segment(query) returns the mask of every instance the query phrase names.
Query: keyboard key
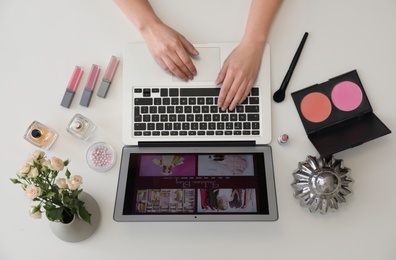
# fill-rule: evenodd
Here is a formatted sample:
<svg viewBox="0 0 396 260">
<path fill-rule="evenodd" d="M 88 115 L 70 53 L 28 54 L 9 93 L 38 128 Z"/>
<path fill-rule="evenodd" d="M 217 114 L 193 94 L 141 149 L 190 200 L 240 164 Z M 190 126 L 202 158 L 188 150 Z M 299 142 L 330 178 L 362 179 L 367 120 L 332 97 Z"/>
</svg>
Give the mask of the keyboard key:
<svg viewBox="0 0 396 260">
<path fill-rule="evenodd" d="M 160 105 L 163 103 L 161 101 L 163 100 L 160 98 L 154 98 L 154 105 Z"/>
<path fill-rule="evenodd" d="M 163 129 L 164 125 L 163 123 L 156 123 L 156 130 L 163 130 L 164 128 Z"/>
<path fill-rule="evenodd" d="M 170 105 L 170 98 L 163 98 L 162 100 L 162 104 L 165 105 Z"/>
<path fill-rule="evenodd" d="M 257 97 L 249 97 L 249 104 L 259 104 L 259 98 Z"/>
<path fill-rule="evenodd" d="M 143 90 L 143 96 L 146 97 L 150 97 L 151 95 L 151 90 L 146 88 L 144 89 Z"/>
<path fill-rule="evenodd" d="M 161 88 L 160 91 L 160 96 L 163 97 L 167 97 L 168 95 L 168 89 L 166 88 Z"/>
<path fill-rule="evenodd" d="M 134 123 L 134 130 L 146 130 L 146 124 L 144 123 Z"/>
<path fill-rule="evenodd" d="M 258 96 L 259 94 L 259 88 L 252 88 L 251 91 L 251 96 Z"/>
<path fill-rule="evenodd" d="M 193 98 L 188 98 L 188 103 L 189 105 L 193 105 L 198 104 L 196 102 L 196 98 L 195 97 Z"/>
<path fill-rule="evenodd" d="M 164 114 L 163 113 L 160 117 L 160 121 L 163 122 L 167 122 L 168 120 L 168 115 Z"/>
<path fill-rule="evenodd" d="M 137 105 L 152 105 L 153 103 L 153 99 L 151 98 L 135 98 L 134 100 L 134 104 Z"/>
<path fill-rule="evenodd" d="M 180 96 L 199 96 L 203 97 L 214 96 L 218 96 L 220 91 L 220 88 L 183 88 L 181 89 L 180 90 Z"/>
<path fill-rule="evenodd" d="M 243 129 L 251 129 L 251 123 L 249 122 L 244 122 L 243 125 Z"/>
<path fill-rule="evenodd" d="M 173 88 L 169 89 L 169 96 L 179 96 L 179 89 L 177 88 Z"/>
<path fill-rule="evenodd" d="M 248 114 L 247 116 L 247 120 L 250 121 L 259 121 L 259 114 Z"/>
<path fill-rule="evenodd" d="M 250 113 L 248 112 L 252 112 L 256 113 L 259 112 L 259 106 L 245 106 L 245 112 Z"/>
<path fill-rule="evenodd" d="M 171 98 L 171 104 L 174 105 L 179 105 L 179 98 Z"/>
</svg>

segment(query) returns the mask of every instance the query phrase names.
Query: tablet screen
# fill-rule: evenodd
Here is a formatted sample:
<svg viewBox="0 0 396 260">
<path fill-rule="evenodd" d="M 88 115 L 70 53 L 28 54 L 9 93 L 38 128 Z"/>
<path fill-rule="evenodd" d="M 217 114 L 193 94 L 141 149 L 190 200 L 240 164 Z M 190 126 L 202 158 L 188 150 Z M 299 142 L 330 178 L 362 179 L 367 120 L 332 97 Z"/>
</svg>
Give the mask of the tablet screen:
<svg viewBox="0 0 396 260">
<path fill-rule="evenodd" d="M 129 153 L 125 187 L 123 197 L 122 216 L 134 215 L 147 216 L 172 216 L 195 215 L 193 217 L 215 215 L 270 215 L 266 167 L 265 154 L 260 152 L 242 153 L 165 153 Z"/>
</svg>

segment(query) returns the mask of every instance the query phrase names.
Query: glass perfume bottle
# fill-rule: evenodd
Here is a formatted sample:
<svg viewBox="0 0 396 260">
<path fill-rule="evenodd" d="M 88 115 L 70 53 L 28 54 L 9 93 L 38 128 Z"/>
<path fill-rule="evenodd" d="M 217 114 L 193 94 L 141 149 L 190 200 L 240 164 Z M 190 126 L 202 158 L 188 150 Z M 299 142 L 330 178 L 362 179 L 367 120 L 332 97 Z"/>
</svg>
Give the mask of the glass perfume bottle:
<svg viewBox="0 0 396 260">
<path fill-rule="evenodd" d="M 41 123 L 37 121 L 33 121 L 33 122 L 29 127 L 26 132 L 23 138 L 32 144 L 42 149 L 47 150 L 51 147 L 57 138 L 58 137 L 58 133 L 50 128 Z"/>
<path fill-rule="evenodd" d="M 80 114 L 76 114 L 71 120 L 67 126 L 66 130 L 72 135 L 82 140 L 86 141 L 89 139 L 96 127 L 89 119 Z"/>
</svg>

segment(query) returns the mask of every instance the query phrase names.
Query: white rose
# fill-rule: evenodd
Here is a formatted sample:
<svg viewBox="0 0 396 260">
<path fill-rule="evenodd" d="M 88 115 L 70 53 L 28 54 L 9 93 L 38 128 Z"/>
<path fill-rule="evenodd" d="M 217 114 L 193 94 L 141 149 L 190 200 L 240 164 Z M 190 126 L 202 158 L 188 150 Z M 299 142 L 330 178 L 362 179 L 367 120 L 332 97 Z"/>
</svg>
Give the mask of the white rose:
<svg viewBox="0 0 396 260">
<path fill-rule="evenodd" d="M 57 171 L 62 171 L 64 167 L 64 163 L 63 160 L 60 159 L 56 157 L 52 157 L 51 160 L 49 168 L 52 170 Z"/>
<path fill-rule="evenodd" d="M 35 208 L 33 208 L 30 210 L 29 211 L 30 218 L 31 217 L 35 219 L 40 219 L 42 218 L 42 214 L 39 210 L 33 213 L 33 209 Z"/>
<path fill-rule="evenodd" d="M 51 162 L 51 161 L 47 159 L 48 160 L 43 159 L 42 164 L 42 166 L 49 168 L 50 168 Z"/>
<path fill-rule="evenodd" d="M 35 186 L 36 185 L 28 185 L 25 190 L 26 197 L 27 196 L 29 199 L 33 199 L 41 195 L 41 190 L 40 188 Z"/>
<path fill-rule="evenodd" d="M 83 182 L 82 181 L 82 177 L 78 175 L 73 175 L 75 176 L 71 176 L 68 180 L 68 186 L 70 190 L 74 190 L 78 189 Z"/>
<path fill-rule="evenodd" d="M 37 161 L 38 157 L 43 158 L 45 154 L 44 152 L 40 150 L 38 150 L 34 151 L 29 157 L 28 160 L 27 160 L 29 164 L 33 165 L 34 162 Z"/>
<path fill-rule="evenodd" d="M 33 178 L 37 177 L 39 174 L 38 170 L 37 168 L 33 168 L 29 171 L 28 176 L 28 177 Z"/>
<path fill-rule="evenodd" d="M 18 176 L 22 178 L 23 177 L 24 177 L 29 173 L 30 169 L 31 166 L 29 164 L 25 163 L 21 168 L 18 173 Z"/>
<path fill-rule="evenodd" d="M 56 181 L 57 186 L 60 188 L 66 188 L 68 187 L 67 182 L 65 178 L 58 178 Z"/>
</svg>

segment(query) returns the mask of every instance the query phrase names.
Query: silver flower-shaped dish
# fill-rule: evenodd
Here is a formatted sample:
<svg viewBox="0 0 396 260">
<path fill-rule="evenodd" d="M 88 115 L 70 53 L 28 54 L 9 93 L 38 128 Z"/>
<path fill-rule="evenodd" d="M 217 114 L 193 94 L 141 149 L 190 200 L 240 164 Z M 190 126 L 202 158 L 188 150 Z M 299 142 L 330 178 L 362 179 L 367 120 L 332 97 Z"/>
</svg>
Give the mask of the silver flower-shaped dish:
<svg viewBox="0 0 396 260">
<path fill-rule="evenodd" d="M 349 177 L 350 169 L 343 166 L 343 160 L 334 159 L 334 156 L 316 158 L 312 156 L 307 156 L 306 161 L 300 162 L 299 161 L 298 168 L 292 173 L 294 180 L 291 185 L 294 190 L 294 197 L 300 200 L 300 204 L 302 207 L 306 207 L 312 212 L 319 212 L 323 215 L 329 211 L 334 211 L 338 209 L 338 204 L 346 201 L 345 197 L 352 192 L 348 187 L 353 183 L 353 179 Z"/>
</svg>

